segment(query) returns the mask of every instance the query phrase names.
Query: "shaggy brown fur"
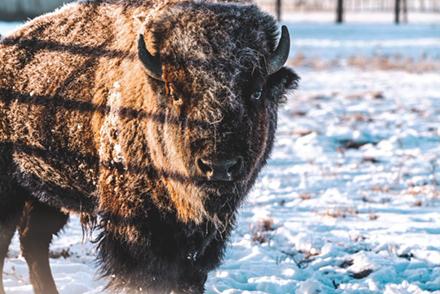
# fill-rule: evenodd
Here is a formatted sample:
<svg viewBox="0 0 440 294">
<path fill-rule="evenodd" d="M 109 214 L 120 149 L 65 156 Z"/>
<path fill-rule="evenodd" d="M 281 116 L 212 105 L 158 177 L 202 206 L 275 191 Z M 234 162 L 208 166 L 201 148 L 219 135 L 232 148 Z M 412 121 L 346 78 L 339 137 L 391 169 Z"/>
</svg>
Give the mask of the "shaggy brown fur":
<svg viewBox="0 0 440 294">
<path fill-rule="evenodd" d="M 253 184 L 272 147 L 276 125 L 278 105 L 288 89 L 295 88 L 298 77 L 285 67 L 268 77 L 266 71 L 266 61 L 276 46 L 277 28 L 275 21 L 252 5 L 209 1 L 135 1 L 100 0 L 96 1 L 81 1 L 52 14 L 37 18 L 0 42 L 0 242 L 1 258 L 24 202 L 33 203 L 26 211 L 53 209 L 82 214 L 83 219 L 98 219 L 98 246 L 103 275 L 110 278 L 109 287 L 150 292 L 202 293 L 207 274 L 220 263 L 226 241 L 234 224 L 236 209 Z M 214 161 L 231 157 L 238 156 L 243 159 L 242 172 L 231 182 L 208 181 L 201 178 L 195 163 L 201 157 Z M 138 58 L 137 38 L 143 32 L 148 50 L 161 56 L 164 82 L 150 78 Z M 42 291 L 41 283 L 53 283 L 46 264 L 40 263 L 32 281 L 37 292 L 55 291 L 54 285 Z M 60 225 L 47 230 L 46 235 L 56 233 L 65 221 L 63 213 L 52 212 Z M 22 223 L 32 225 L 32 220 L 25 211 Z M 254 93 L 261 90 L 261 99 L 252 99 Z M 51 238 L 43 237 L 46 246 Z M 10 217 L 2 217 L 7 211 Z"/>
</svg>

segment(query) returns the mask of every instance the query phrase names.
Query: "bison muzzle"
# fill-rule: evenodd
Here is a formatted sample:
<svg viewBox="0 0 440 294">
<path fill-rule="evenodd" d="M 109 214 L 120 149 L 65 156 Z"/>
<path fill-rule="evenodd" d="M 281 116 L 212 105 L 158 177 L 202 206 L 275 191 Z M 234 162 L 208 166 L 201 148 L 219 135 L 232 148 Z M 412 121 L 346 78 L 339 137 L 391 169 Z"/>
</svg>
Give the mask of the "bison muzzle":
<svg viewBox="0 0 440 294">
<path fill-rule="evenodd" d="M 202 293 L 208 272 L 219 266 L 229 236 L 234 225 L 237 208 L 249 191 L 272 149 L 277 122 L 277 111 L 287 92 L 296 87 L 298 76 L 284 65 L 289 55 L 290 41 L 288 30 L 283 26 L 280 33 L 274 19 L 251 4 L 210 1 L 155 0 L 149 1 L 86 0 L 69 5 L 53 13 L 34 19 L 12 34 L 0 39 L 0 266 L 4 262 L 10 240 L 18 227 L 22 252 L 30 268 L 30 278 L 36 293 L 57 293 L 48 262 L 48 249 L 53 235 L 61 230 L 71 213 L 80 215 L 83 227 L 95 231 L 101 275 L 109 280 L 108 289 L 118 291 L 158 293 Z M 0 282 L 0 293 L 5 292 Z"/>
</svg>

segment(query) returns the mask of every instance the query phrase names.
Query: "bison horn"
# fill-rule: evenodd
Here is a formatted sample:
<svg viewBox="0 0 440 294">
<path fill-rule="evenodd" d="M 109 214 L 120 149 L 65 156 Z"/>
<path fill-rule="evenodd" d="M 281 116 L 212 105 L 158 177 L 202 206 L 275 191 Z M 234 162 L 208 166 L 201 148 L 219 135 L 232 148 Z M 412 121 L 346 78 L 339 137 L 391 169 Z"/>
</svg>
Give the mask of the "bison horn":
<svg viewBox="0 0 440 294">
<path fill-rule="evenodd" d="M 278 46 L 270 57 L 267 64 L 267 71 L 269 75 L 270 75 L 280 70 L 288 59 L 290 48 L 290 38 L 289 33 L 287 27 L 283 24 L 281 35 Z"/>
<path fill-rule="evenodd" d="M 139 35 L 138 44 L 138 54 L 139 58 L 142 62 L 146 70 L 148 75 L 152 78 L 162 81 L 162 66 L 160 60 L 160 55 L 155 56 L 151 55 L 146 46 L 143 33 Z"/>
</svg>

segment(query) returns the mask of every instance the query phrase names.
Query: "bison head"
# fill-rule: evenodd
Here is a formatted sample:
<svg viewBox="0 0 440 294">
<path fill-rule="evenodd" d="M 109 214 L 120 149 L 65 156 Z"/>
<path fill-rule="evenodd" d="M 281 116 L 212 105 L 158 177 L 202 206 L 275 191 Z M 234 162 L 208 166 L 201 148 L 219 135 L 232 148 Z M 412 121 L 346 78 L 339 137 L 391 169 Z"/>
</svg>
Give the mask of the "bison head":
<svg viewBox="0 0 440 294">
<path fill-rule="evenodd" d="M 277 121 L 278 108 L 288 90 L 295 88 L 298 77 L 293 71 L 283 66 L 289 54 L 289 33 L 284 26 L 280 32 L 273 18 L 251 5 L 210 3 L 206 1 L 170 3 L 151 10 L 142 23 L 141 33 L 130 37 L 132 51 L 128 58 L 113 65 L 122 73 L 109 96 L 107 103 L 110 109 L 101 128 L 100 160 L 104 163 L 100 176 L 100 205 L 101 215 L 100 257 L 105 275 L 115 277 L 111 284 L 115 287 L 150 288 L 177 289 L 185 293 L 201 293 L 207 272 L 219 264 L 226 240 L 231 230 L 237 206 L 248 192 L 268 157 L 273 144 Z M 118 42 L 119 46 L 127 47 L 128 40 Z M 121 27 L 120 34 L 127 32 Z M 135 49 L 137 58 L 132 58 Z"/>
<path fill-rule="evenodd" d="M 221 4 L 192 4 L 179 5 L 155 15 L 144 23 L 144 33 L 138 36 L 138 55 L 152 94 L 147 97 L 152 112 L 161 114 L 163 119 L 147 126 L 149 150 L 152 154 L 153 165 L 166 177 L 165 185 L 181 219 L 199 222 L 205 217 L 224 219 L 225 215 L 231 213 L 252 185 L 258 173 L 268 157 L 273 144 L 277 121 L 277 109 L 287 90 L 295 87 L 298 78 L 296 74 L 283 66 L 289 56 L 290 42 L 288 30 L 284 25 L 279 36 L 277 26 L 273 18 L 261 12 L 254 6 L 244 6 Z"/>
</svg>

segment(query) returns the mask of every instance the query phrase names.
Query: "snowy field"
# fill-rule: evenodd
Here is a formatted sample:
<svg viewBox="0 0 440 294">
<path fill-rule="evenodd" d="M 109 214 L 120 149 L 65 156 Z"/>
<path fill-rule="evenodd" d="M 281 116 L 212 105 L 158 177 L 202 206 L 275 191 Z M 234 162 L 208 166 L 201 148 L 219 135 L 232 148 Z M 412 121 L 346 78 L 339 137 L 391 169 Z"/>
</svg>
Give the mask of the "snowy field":
<svg viewBox="0 0 440 294">
<path fill-rule="evenodd" d="M 322 23 L 303 23 L 297 24 L 288 22 L 293 40 L 293 50 L 315 58 L 338 58 L 356 55 L 360 55 L 368 57 L 377 56 L 403 56 L 415 59 L 422 58 L 432 58 L 440 60 L 440 19 L 438 24 L 415 24 L 396 26 L 391 24 L 375 23 L 366 24 L 352 23 L 341 26 Z"/>
<path fill-rule="evenodd" d="M 416 62 L 421 59 L 440 62 L 440 25 L 424 24 L 396 27 L 391 25 L 357 24 L 338 26 L 328 24 L 288 23 L 294 38 L 292 58 L 300 53 L 311 59 L 316 57 L 341 60 L 335 67 L 317 69 L 304 66 L 296 68 L 301 77 L 300 88 L 281 110 L 276 145 L 270 161 L 240 212 L 238 223 L 228 247 L 223 265 L 209 275 L 207 293 L 440 293 L 440 73 L 436 71 L 417 72 L 400 70 L 359 69 L 345 64 L 344 60 L 353 55 L 368 58 L 374 56 L 405 56 Z M 78 219 L 73 217 L 66 230 L 53 243 L 51 264 L 60 293 L 102 293 L 105 282 L 95 277 L 94 246 L 83 238 Z M 20 255 L 18 242 L 15 237 L 5 269 L 5 284 L 7 293 L 32 293 L 24 260 Z M 4 33 L 12 28 L 0 24 L 0 32 Z"/>
</svg>

